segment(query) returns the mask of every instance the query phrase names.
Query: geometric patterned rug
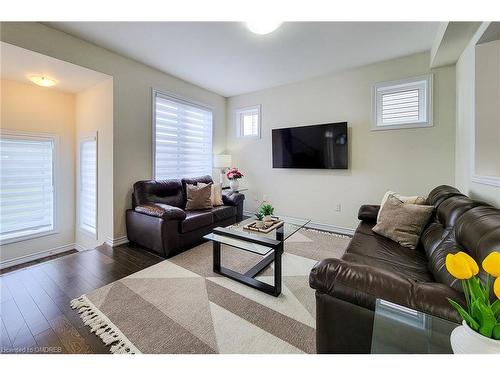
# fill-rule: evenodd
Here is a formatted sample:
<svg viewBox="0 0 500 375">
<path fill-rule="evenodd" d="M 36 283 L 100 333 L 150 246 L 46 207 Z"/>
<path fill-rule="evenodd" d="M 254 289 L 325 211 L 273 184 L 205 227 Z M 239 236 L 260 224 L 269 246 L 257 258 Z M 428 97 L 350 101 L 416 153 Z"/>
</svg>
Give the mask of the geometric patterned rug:
<svg viewBox="0 0 500 375">
<path fill-rule="evenodd" d="M 283 273 L 282 294 L 278 297 L 274 297 L 212 272 L 212 243 L 208 242 L 87 294 L 73 301 L 72 307 L 78 309 L 85 324 L 109 346 L 112 353 L 315 353 L 315 296 L 308 283 L 309 272 L 316 262 L 325 258 L 341 256 L 350 240 L 346 237 L 302 228 L 285 242 L 282 265 Z M 258 255 L 223 246 L 221 250 L 222 265 L 240 272 L 246 272 L 262 258 Z M 273 284 L 272 264 L 256 278 L 268 283 Z"/>
</svg>

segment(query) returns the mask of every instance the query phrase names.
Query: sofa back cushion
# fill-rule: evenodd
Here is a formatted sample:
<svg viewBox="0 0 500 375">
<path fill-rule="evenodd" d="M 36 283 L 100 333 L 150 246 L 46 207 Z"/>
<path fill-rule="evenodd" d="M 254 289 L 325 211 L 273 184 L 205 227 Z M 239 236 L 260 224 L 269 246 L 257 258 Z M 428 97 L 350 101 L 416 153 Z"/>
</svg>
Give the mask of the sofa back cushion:
<svg viewBox="0 0 500 375">
<path fill-rule="evenodd" d="M 451 253 L 454 254 L 460 251 L 466 252 L 475 258 L 478 263 L 482 260 L 475 257 L 468 243 L 463 243 L 464 237 L 460 238 L 457 232 L 458 224 L 466 214 L 477 208 L 486 207 L 491 207 L 484 203 L 479 201 L 475 201 L 464 195 L 454 188 L 445 186 L 440 186 L 432 191 L 429 195 L 428 202 L 434 205 L 436 209 L 436 213 L 433 219 L 426 228 L 422 234 L 421 239 L 422 246 L 428 258 L 428 266 L 429 270 L 433 275 L 436 281 L 447 285 L 461 291 L 461 285 L 448 272 L 445 267 L 445 260 L 447 255 Z M 474 242 L 468 233 L 465 237 Z"/>
<path fill-rule="evenodd" d="M 134 184 L 133 201 L 133 206 L 140 205 L 147 203 L 160 203 L 184 209 L 185 203 L 183 196 L 182 185 L 180 180 L 173 179 L 171 180 L 162 180 L 154 181 L 156 180 L 139 181 Z"/>
</svg>

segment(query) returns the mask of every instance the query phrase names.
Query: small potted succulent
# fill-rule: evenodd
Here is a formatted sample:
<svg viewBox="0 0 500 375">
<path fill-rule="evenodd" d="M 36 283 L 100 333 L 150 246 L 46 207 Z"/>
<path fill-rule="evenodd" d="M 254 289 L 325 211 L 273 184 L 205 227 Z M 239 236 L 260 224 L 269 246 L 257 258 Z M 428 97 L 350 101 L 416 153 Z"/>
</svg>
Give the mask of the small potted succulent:
<svg viewBox="0 0 500 375">
<path fill-rule="evenodd" d="M 463 320 L 462 325 L 454 329 L 450 338 L 452 348 L 454 353 L 469 354 L 484 354 L 491 353 L 500 354 L 500 252 L 494 251 L 483 260 L 482 267 L 487 275 L 485 283 L 478 277 L 479 267 L 474 259 L 465 252 L 447 255 L 445 264 L 449 273 L 457 279 L 461 280 L 465 298 L 465 306 L 463 307 L 455 301 L 448 299 L 451 304 L 457 311 Z M 490 298 L 491 288 L 496 298 Z"/>
<path fill-rule="evenodd" d="M 264 223 L 263 219 L 264 217 L 263 213 L 259 211 L 255 215 L 257 219 L 255 222 L 256 228 L 260 229 L 264 228 Z"/>
<path fill-rule="evenodd" d="M 260 211 L 264 216 L 263 218 L 264 222 L 268 222 L 272 221 L 272 216 L 274 212 L 274 208 L 271 204 L 265 203 L 261 205 Z"/>
<path fill-rule="evenodd" d="M 230 187 L 232 191 L 238 191 L 239 187 L 239 182 L 238 180 L 245 176 L 235 167 L 233 167 L 229 169 L 229 170 L 226 174 L 227 177 L 230 181 Z"/>
</svg>

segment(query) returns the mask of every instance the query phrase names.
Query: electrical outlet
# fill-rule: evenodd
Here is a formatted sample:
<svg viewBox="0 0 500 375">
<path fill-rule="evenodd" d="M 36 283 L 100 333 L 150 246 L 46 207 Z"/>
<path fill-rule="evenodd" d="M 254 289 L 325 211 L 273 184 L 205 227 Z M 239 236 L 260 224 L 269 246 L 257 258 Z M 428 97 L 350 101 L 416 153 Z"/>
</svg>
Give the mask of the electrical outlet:
<svg viewBox="0 0 500 375">
<path fill-rule="evenodd" d="M 341 204 L 339 203 L 338 202 L 335 206 L 335 211 L 337 212 L 341 212 Z"/>
</svg>

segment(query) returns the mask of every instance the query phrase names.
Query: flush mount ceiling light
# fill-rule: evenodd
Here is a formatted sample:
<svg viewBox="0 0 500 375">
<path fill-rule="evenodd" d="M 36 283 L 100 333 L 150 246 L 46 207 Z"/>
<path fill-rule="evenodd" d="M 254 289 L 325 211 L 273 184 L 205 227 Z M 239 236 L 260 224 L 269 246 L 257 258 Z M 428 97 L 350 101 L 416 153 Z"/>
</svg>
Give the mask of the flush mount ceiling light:
<svg viewBox="0 0 500 375">
<path fill-rule="evenodd" d="M 270 20 L 258 20 L 254 21 L 250 21 L 246 23 L 247 28 L 254 33 L 262 35 L 268 34 L 276 30 L 282 23 L 283 22 L 279 22 Z"/>
<path fill-rule="evenodd" d="M 31 81 L 37 85 L 44 87 L 51 87 L 57 84 L 57 81 L 53 79 L 46 76 L 40 75 L 32 75 L 28 77 Z"/>
</svg>

